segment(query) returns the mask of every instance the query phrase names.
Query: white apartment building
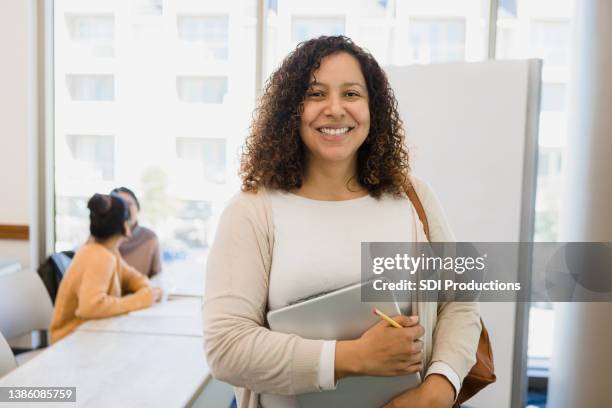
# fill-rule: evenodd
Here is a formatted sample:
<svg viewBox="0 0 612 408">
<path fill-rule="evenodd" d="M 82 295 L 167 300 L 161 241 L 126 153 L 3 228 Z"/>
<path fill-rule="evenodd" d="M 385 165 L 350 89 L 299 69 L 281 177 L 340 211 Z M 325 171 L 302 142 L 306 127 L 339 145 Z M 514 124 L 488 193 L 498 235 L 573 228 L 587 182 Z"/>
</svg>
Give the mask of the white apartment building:
<svg viewBox="0 0 612 408">
<path fill-rule="evenodd" d="M 227 199 L 240 188 L 237 175 L 240 147 L 248 131 L 255 105 L 255 87 L 257 0 L 217 1 L 173 0 L 55 0 L 55 144 L 57 249 L 68 249 L 83 241 L 87 234 L 86 199 L 95 192 L 107 192 L 120 185 L 134 189 L 143 203 L 143 223 L 153 226 L 160 236 L 167 261 L 191 251 L 205 251 L 217 218 Z M 325 34 L 345 34 L 372 52 L 382 65 L 423 64 L 487 59 L 488 0 L 352 0 L 324 1 L 266 0 L 263 71 L 266 78 L 299 41 Z M 540 137 L 542 149 L 537 210 L 544 223 L 539 233 L 543 238 L 554 236 L 562 151 L 565 132 L 565 97 L 568 74 L 568 41 L 572 9 L 570 0 L 505 1 L 500 1 L 497 38 L 498 58 L 544 57 L 542 108 Z"/>
</svg>

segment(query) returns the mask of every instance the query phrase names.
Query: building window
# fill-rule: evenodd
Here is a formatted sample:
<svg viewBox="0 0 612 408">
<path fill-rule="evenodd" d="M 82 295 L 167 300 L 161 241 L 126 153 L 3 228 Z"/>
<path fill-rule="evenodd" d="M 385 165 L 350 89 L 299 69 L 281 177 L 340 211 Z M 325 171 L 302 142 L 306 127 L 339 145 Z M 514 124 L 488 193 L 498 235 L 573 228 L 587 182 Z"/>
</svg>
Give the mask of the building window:
<svg viewBox="0 0 612 408">
<path fill-rule="evenodd" d="M 564 83 L 543 83 L 542 86 L 541 107 L 541 111 L 546 112 L 565 112 L 565 103 L 566 99 L 565 97 L 566 87 Z"/>
<path fill-rule="evenodd" d="M 201 48 L 204 57 L 213 59 L 228 60 L 228 45 L 229 41 L 228 24 L 228 16 L 178 16 L 177 21 L 178 35 L 180 40 Z"/>
<path fill-rule="evenodd" d="M 548 65 L 561 66 L 566 65 L 568 60 L 569 47 L 567 45 L 569 42 L 569 22 L 565 21 L 542 21 L 532 20 L 530 27 L 530 33 L 531 55 L 534 57 L 543 58 Z"/>
<path fill-rule="evenodd" d="M 112 57 L 114 54 L 114 17 L 111 15 L 66 15 L 66 22 L 70 38 L 75 45 L 82 47 L 95 57 Z"/>
<path fill-rule="evenodd" d="M 225 183 L 226 165 L 226 140 L 218 138 L 201 138 L 179 137 L 176 140 L 176 147 L 177 157 L 181 160 L 193 161 L 197 162 L 204 181 L 219 184 Z"/>
<path fill-rule="evenodd" d="M 177 77 L 177 89 L 178 97 L 181 102 L 212 104 L 222 104 L 227 93 L 228 89 L 228 84 L 227 77 L 196 77 L 185 76 L 181 77 Z"/>
<path fill-rule="evenodd" d="M 163 13 L 163 0 L 132 0 L 131 4 L 132 6 L 132 11 L 135 16 L 161 16 Z"/>
<path fill-rule="evenodd" d="M 344 17 L 293 17 L 292 22 L 292 32 L 291 36 L 293 43 L 298 43 L 309 39 L 318 37 L 322 35 L 343 35 L 345 32 L 345 21 Z"/>
<path fill-rule="evenodd" d="M 71 158 L 75 161 L 76 167 L 72 170 L 92 180 L 99 180 L 110 181 L 114 179 L 115 145 L 113 136 L 105 135 L 67 135 L 66 140 L 71 154 Z"/>
<path fill-rule="evenodd" d="M 69 95 L 73 101 L 114 101 L 114 77 L 111 75 L 93 75 L 67 74 L 66 79 Z"/>
<path fill-rule="evenodd" d="M 88 197 L 76 196 L 78 197 L 68 196 L 57 197 L 55 202 L 56 210 L 59 214 L 56 219 L 56 248 L 58 251 L 65 250 L 73 250 L 76 243 L 85 243 L 89 235 L 89 225 L 83 221 L 89 218 L 89 211 L 87 207 Z"/>
<path fill-rule="evenodd" d="M 465 45 L 466 39 L 464 19 L 410 19 L 409 24 L 409 39 L 412 52 L 413 62 L 426 64 L 444 62 L 461 61 L 465 60 Z"/>
<path fill-rule="evenodd" d="M 175 238 L 187 244 L 191 247 L 205 248 L 209 246 L 210 242 L 210 236 L 212 232 L 210 226 L 210 219 L 212 215 L 212 203 L 208 201 L 189 200 L 187 201 L 181 201 L 177 202 L 176 217 Z"/>
</svg>

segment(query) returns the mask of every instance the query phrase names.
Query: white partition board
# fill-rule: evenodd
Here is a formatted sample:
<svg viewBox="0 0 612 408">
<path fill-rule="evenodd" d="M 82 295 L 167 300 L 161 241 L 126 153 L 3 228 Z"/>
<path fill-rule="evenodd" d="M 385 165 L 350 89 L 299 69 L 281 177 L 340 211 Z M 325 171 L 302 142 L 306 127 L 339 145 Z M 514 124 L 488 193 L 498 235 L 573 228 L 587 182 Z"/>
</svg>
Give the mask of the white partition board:
<svg viewBox="0 0 612 408">
<path fill-rule="evenodd" d="M 472 63 L 455 63 L 385 68 L 397 98 L 406 133 L 413 172 L 430 184 L 440 199 L 458 241 L 485 242 L 507 242 L 532 241 L 535 196 L 541 60 L 523 60 L 519 61 L 488 61 Z M 466 406 L 503 408 L 518 406 L 525 392 L 525 377 L 521 374 L 526 364 L 526 341 L 528 318 L 528 305 L 509 303 L 482 303 L 481 308 L 482 316 L 489 330 L 494 350 L 497 381 L 468 402 Z M 519 266 L 521 283 L 529 280 L 528 267 Z"/>
</svg>

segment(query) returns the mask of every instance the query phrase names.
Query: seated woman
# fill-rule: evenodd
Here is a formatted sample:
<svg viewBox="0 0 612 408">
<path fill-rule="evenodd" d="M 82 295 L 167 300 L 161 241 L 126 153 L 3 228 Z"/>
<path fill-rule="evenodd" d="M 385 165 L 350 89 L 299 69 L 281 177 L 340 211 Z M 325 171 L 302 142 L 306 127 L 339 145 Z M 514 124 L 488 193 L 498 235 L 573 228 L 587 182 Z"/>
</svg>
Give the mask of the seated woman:
<svg viewBox="0 0 612 408">
<path fill-rule="evenodd" d="M 131 235 L 128 239 L 124 240 L 119 247 L 119 251 L 121 255 L 127 263 L 138 271 L 150 278 L 159 273 L 161 270 L 160 247 L 158 238 L 155 232 L 138 224 L 138 217 L 140 209 L 140 204 L 134 192 L 128 188 L 124 187 L 119 187 L 110 192 L 118 195 L 127 203 L 130 215 L 129 220 Z"/>
<path fill-rule="evenodd" d="M 129 217 L 128 207 L 121 197 L 114 194 L 108 195 L 95 194 L 88 202 L 90 213 L 90 232 L 93 239 L 80 248 L 61 282 L 55 304 L 55 308 L 50 329 L 51 342 L 55 342 L 66 336 L 87 320 L 113 316 L 148 307 L 161 299 L 162 293 L 160 288 L 152 287 L 148 278 L 126 264 L 119 253 L 118 247 L 125 238 L 130 236 Z"/>
</svg>

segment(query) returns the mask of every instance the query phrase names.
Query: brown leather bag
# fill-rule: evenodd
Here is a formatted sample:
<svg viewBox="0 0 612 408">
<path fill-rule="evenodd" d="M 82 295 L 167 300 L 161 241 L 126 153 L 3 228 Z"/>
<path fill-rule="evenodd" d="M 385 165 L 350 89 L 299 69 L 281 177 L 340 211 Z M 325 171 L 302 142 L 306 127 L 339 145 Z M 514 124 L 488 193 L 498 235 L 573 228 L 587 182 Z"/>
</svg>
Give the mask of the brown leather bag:
<svg viewBox="0 0 612 408">
<path fill-rule="evenodd" d="M 456 401 L 453 408 L 457 408 L 464 402 L 473 396 L 488 385 L 496 381 L 496 377 L 494 371 L 494 365 L 492 348 L 488 333 L 481 318 L 482 330 L 480 336 L 476 354 L 477 361 L 465 378 Z M 412 203 L 418 215 L 423 227 L 428 240 L 430 239 L 427 217 L 421 202 L 411 183 L 408 183 L 405 187 L 405 192 Z"/>
</svg>

